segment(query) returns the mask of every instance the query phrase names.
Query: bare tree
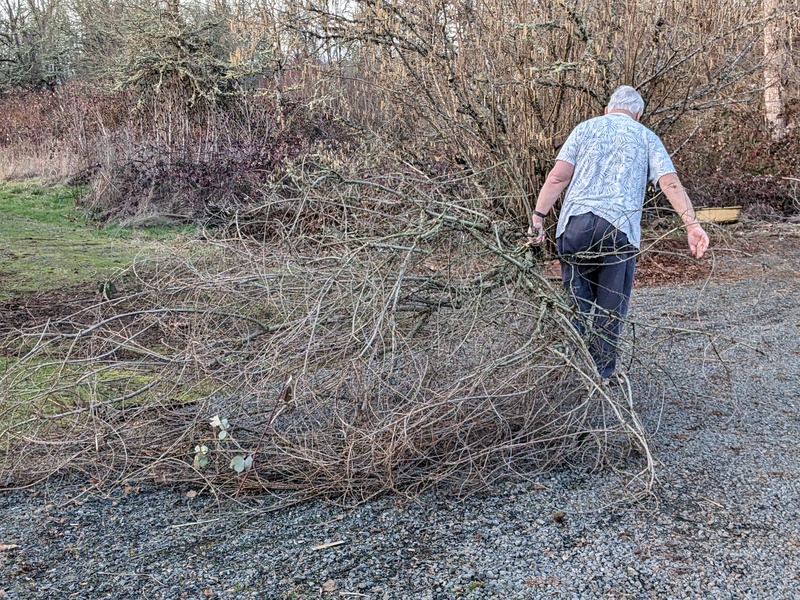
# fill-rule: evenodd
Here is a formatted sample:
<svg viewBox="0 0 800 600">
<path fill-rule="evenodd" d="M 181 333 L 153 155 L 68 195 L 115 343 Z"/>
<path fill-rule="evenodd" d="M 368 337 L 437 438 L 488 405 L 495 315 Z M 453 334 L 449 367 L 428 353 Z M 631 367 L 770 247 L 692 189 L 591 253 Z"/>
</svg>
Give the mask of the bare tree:
<svg viewBox="0 0 800 600">
<path fill-rule="evenodd" d="M 70 21 L 64 3 L 60 0 L 4 0 L 0 7 L 0 89 L 17 86 L 52 87 L 65 80 L 70 73 L 74 47 Z"/>
<path fill-rule="evenodd" d="M 787 127 L 786 114 L 785 116 L 786 87 L 791 59 L 789 52 L 788 0 L 763 0 L 763 7 L 766 24 L 764 32 L 764 107 L 767 124 L 771 127 L 773 139 L 778 142 L 785 136 Z"/>
<path fill-rule="evenodd" d="M 350 12 L 337 12 L 324 0 L 303 3 L 291 3 L 285 25 L 319 41 L 320 49 L 334 43 L 350 48 L 347 58 L 362 80 L 370 81 L 379 111 L 390 105 L 395 121 L 416 131 L 412 144 L 402 146 L 403 157 L 423 169 L 434 162 L 429 158 L 445 155 L 474 173 L 491 169 L 495 178 L 487 184 L 487 195 L 500 212 L 520 216 L 531 210 L 526 198 L 540 185 L 554 150 L 578 121 L 600 113 L 616 85 L 628 83 L 638 88 L 648 103 L 647 125 L 663 134 L 687 113 L 751 100 L 755 92 L 748 84 L 760 73 L 761 12 L 749 3 L 598 3 L 579 0 L 545 3 L 531 1 L 486 0 L 419 3 L 400 0 L 352 0 Z"/>
</svg>

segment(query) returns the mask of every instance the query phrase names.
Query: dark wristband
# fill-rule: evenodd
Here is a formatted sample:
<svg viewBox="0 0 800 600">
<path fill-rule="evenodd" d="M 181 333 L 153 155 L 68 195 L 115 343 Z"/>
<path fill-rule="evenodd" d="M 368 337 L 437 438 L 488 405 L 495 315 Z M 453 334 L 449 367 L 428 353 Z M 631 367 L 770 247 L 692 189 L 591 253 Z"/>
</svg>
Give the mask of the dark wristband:
<svg viewBox="0 0 800 600">
<path fill-rule="evenodd" d="M 536 210 L 533 210 L 533 215 L 537 216 L 543 219 L 546 218 L 546 214 L 544 214 Z"/>
</svg>

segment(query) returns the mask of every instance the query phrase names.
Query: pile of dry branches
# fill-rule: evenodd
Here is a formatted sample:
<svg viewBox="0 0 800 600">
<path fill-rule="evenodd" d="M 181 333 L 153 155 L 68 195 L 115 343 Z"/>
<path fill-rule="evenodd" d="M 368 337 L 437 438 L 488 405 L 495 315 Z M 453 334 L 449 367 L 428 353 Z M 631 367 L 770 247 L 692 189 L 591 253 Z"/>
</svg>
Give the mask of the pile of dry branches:
<svg viewBox="0 0 800 600">
<path fill-rule="evenodd" d="M 560 290 L 541 276 L 535 259 L 516 228 L 498 221 L 475 200 L 444 201 L 433 181 L 393 189 L 386 180 L 355 181 L 332 175 L 306 184 L 307 195 L 289 202 L 277 198 L 240 219 L 249 226 L 191 243 L 169 257 L 136 263 L 103 293 L 108 297 L 66 318 L 16 333 L 3 344 L 16 352 L 0 377 L 0 469 L 3 486 L 31 483 L 61 470 L 81 471 L 102 486 L 140 478 L 168 482 L 204 482 L 218 491 L 281 490 L 302 496 L 343 493 L 357 499 L 388 490 L 417 490 L 433 484 L 480 485 L 515 472 L 534 473 L 554 464 L 573 463 L 592 468 L 635 446 L 645 454 L 643 480 L 653 476 L 645 435 L 627 399 L 599 387 L 591 358 L 572 327 Z M 269 242 L 258 240 L 258 230 L 269 233 Z"/>
</svg>

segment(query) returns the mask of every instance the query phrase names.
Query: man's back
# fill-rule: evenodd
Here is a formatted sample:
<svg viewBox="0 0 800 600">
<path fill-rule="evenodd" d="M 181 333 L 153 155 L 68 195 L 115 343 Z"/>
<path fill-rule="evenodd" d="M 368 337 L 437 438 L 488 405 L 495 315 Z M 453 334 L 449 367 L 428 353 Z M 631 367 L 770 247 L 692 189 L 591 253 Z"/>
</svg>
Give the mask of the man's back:
<svg viewBox="0 0 800 600">
<path fill-rule="evenodd" d="M 557 229 L 556 236 L 562 235 L 570 217 L 590 212 L 605 219 L 626 234 L 630 243 L 636 247 L 640 245 L 640 222 L 643 199 L 648 178 L 655 183 L 663 175 L 675 172 L 674 166 L 660 139 L 651 131 L 632 118 L 623 113 L 610 113 L 604 116 L 593 118 L 578 125 L 565 142 L 557 158 L 574 165 L 574 174 L 567 190 Z"/>
</svg>

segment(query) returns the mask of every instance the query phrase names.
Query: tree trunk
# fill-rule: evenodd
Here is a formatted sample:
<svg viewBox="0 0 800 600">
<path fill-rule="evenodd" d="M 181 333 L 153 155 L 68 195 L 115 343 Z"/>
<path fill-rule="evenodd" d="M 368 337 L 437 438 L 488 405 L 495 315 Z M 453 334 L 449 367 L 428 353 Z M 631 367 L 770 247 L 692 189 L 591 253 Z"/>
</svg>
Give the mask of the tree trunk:
<svg viewBox="0 0 800 600">
<path fill-rule="evenodd" d="M 779 141 L 785 136 L 787 124 L 784 110 L 786 70 L 788 66 L 789 56 L 787 44 L 789 35 L 786 19 L 786 13 L 784 0 L 763 0 L 764 15 L 767 20 L 764 32 L 764 100 L 765 115 L 767 123 L 772 128 L 772 136 L 775 141 Z"/>
<path fill-rule="evenodd" d="M 166 0 L 166 14 L 169 19 L 173 22 L 178 23 L 179 19 L 180 0 Z"/>
</svg>

